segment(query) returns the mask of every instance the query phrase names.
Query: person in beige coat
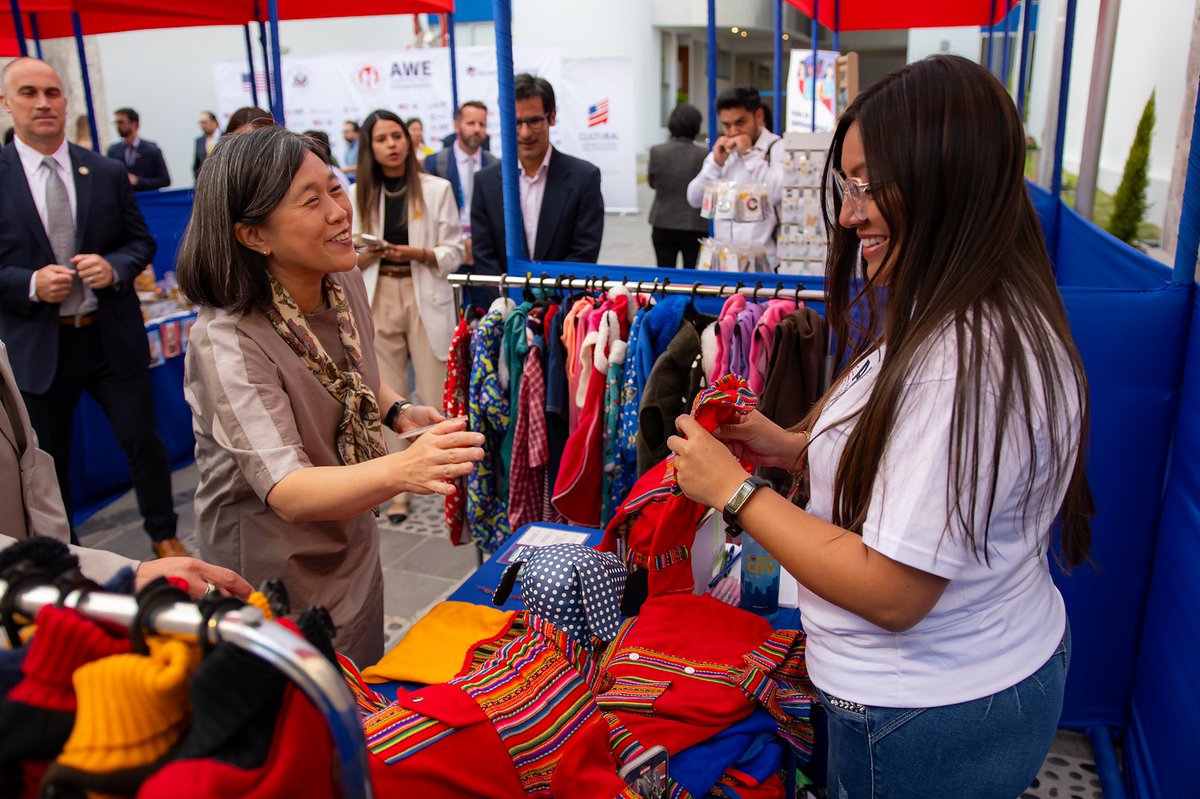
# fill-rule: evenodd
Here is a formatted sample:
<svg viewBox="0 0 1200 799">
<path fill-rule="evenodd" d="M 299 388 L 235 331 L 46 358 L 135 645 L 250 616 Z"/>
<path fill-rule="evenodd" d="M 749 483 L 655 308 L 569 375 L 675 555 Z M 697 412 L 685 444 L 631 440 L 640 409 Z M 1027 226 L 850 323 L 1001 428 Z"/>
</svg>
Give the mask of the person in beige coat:
<svg viewBox="0 0 1200 799">
<path fill-rule="evenodd" d="M 69 526 L 51 456 L 37 446 L 37 439 L 14 377 L 5 344 L 0 340 L 0 486 L 0 518 L 5 522 L 0 532 L 0 550 L 19 540 L 34 536 L 42 536 L 68 543 Z M 177 576 L 187 581 L 190 594 L 197 597 L 209 590 L 218 589 L 227 594 L 245 598 L 252 588 L 233 570 L 214 566 L 189 557 L 169 557 L 141 562 L 107 551 L 68 545 L 79 560 L 80 568 L 85 576 L 98 582 L 105 582 L 124 567 L 136 570 L 136 586 L 141 586 L 159 576 Z"/>
<path fill-rule="evenodd" d="M 362 250 L 359 260 L 374 318 L 376 353 L 382 378 L 404 396 L 410 391 L 408 376 L 410 362 L 416 379 L 416 393 L 423 403 L 440 407 L 450 340 L 456 321 L 453 291 L 446 277 L 460 266 L 465 254 L 459 213 L 450 182 L 422 172 L 408 128 L 399 116 L 383 109 L 370 114 L 362 124 L 354 199 L 353 233 Z M 400 495 L 392 501 L 387 515 L 393 523 L 403 522 L 408 513 L 406 496 Z M 388 434 L 389 449 L 399 449 L 402 442 Z"/>
</svg>

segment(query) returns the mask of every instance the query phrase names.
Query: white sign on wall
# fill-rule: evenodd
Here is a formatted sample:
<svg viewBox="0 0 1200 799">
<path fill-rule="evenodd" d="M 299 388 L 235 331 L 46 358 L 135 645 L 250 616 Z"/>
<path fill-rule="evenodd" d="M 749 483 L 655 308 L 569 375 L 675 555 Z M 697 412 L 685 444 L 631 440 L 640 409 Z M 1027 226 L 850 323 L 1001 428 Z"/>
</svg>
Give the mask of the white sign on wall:
<svg viewBox="0 0 1200 799">
<path fill-rule="evenodd" d="M 339 161 L 346 147 L 340 131 L 346 119 L 360 121 L 375 109 L 389 109 L 405 119 L 419 117 L 423 122 L 425 143 L 438 150 L 442 138 L 453 131 L 449 52 L 444 47 L 393 52 L 381 51 L 283 58 L 285 115 L 288 128 L 299 131 L 314 129 L 327 132 Z M 607 210 L 636 210 L 636 160 L 632 73 L 629 59 L 588 59 L 564 62 L 558 46 L 518 48 L 514 49 L 515 70 L 545 77 L 555 87 L 559 122 L 551 131 L 552 142 L 563 151 L 595 163 L 603 172 L 602 184 Z M 456 51 L 459 101 L 480 100 L 489 107 L 488 128 L 493 153 L 502 153 L 495 48 L 471 47 Z M 234 110 L 252 103 L 250 77 L 243 61 L 218 61 L 212 65 L 217 117 L 223 129 Z M 260 77 L 259 105 L 267 104 Z"/>
<path fill-rule="evenodd" d="M 563 85 L 555 87 L 559 110 L 556 128 L 561 130 L 561 140 L 555 144 L 566 152 L 593 163 L 602 171 L 601 186 L 606 210 L 637 212 L 636 159 L 634 113 L 634 92 L 631 61 L 626 58 L 592 58 L 563 61 Z"/>
<path fill-rule="evenodd" d="M 836 67 L 837 51 L 818 50 L 815 74 L 813 67 L 813 54 L 811 50 L 792 49 L 790 53 L 790 60 L 787 82 L 787 108 L 786 131 L 833 131 L 836 115 Z M 812 126 L 813 92 L 816 92 L 816 126 Z"/>
</svg>

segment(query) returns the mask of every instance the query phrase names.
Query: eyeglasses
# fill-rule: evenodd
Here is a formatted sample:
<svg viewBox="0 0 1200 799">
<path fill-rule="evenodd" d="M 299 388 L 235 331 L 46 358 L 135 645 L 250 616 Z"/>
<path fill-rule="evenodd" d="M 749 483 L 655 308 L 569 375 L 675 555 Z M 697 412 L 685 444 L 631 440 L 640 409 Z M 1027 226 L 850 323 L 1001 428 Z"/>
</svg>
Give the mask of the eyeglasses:
<svg viewBox="0 0 1200 799">
<path fill-rule="evenodd" d="M 522 125 L 526 125 L 532 129 L 538 129 L 548 121 L 548 114 L 528 117 L 518 118 L 515 121 L 518 131 Z"/>
<path fill-rule="evenodd" d="M 864 222 L 868 217 L 867 203 L 871 194 L 871 185 L 856 178 L 847 178 L 839 172 L 834 169 L 833 174 L 835 186 L 841 196 L 848 205 L 855 218 Z"/>
</svg>

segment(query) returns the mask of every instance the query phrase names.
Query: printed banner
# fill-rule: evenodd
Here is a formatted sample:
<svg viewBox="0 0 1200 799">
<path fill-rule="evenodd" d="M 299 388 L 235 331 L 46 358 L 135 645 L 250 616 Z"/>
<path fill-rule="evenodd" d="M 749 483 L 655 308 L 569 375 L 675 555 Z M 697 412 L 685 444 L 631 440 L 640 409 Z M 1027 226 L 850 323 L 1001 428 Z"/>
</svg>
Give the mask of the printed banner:
<svg viewBox="0 0 1200 799">
<path fill-rule="evenodd" d="M 440 150 L 442 138 L 453 132 L 449 53 L 444 47 L 390 52 L 335 53 L 313 56 L 283 56 L 285 119 L 290 130 L 324 130 L 330 137 L 335 157 L 342 159 L 345 147 L 341 129 L 345 120 L 361 120 L 373 110 L 386 108 L 406 119 L 418 117 L 423 121 L 425 143 Z M 558 109 L 556 126 L 551 129 L 551 142 L 565 152 L 595 163 L 603 171 L 602 184 L 607 211 L 628 211 L 637 209 L 632 68 L 628 59 L 588 59 L 564 61 L 558 46 L 515 48 L 515 70 L 544 77 L 554 85 Z M 459 101 L 479 100 L 489 107 L 488 128 L 492 152 L 502 154 L 495 50 L 491 47 L 468 47 L 457 50 Z M 213 64 L 218 120 L 223 128 L 236 108 L 252 104 L 251 83 L 244 61 L 220 61 Z M 265 78 L 257 72 L 260 105 L 266 106 Z"/>
<path fill-rule="evenodd" d="M 837 51 L 817 50 L 817 67 L 815 80 L 813 69 L 813 54 L 811 50 L 791 49 L 787 83 L 787 108 L 786 131 L 833 131 L 836 115 L 835 82 Z M 816 126 L 812 126 L 812 98 L 814 89 L 816 93 Z"/>
<path fill-rule="evenodd" d="M 602 172 L 601 185 L 606 211 L 637 212 L 636 154 L 634 114 L 634 91 L 631 61 L 625 57 L 564 60 L 562 86 L 556 84 L 556 97 L 559 107 L 556 127 L 562 138 L 554 143 L 564 151 L 595 164 Z"/>
</svg>

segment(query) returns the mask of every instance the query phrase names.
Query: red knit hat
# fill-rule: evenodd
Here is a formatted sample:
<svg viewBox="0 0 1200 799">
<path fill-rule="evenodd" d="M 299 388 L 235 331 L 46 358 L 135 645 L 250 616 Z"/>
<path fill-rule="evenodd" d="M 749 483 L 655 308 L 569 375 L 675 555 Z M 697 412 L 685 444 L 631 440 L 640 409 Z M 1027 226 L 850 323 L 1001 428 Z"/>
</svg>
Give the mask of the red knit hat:
<svg viewBox="0 0 1200 799">
<path fill-rule="evenodd" d="M 649 596 L 692 591 L 694 586 L 691 568 L 687 563 L 697 525 L 707 509 L 683 495 L 678 486 L 672 454 L 644 474 L 635 484 L 628 497 L 615 513 L 598 548 L 604 551 L 617 551 L 617 538 L 625 537 L 627 552 L 626 559 L 631 569 L 631 584 L 635 584 L 634 569 L 649 570 Z M 692 416 L 709 432 L 753 410 L 757 403 L 757 396 L 750 391 L 744 378 L 730 374 L 719 379 L 698 394 L 693 403 Z"/>
<path fill-rule="evenodd" d="M 76 714 L 76 695 L 72 677 L 77 668 L 109 655 L 129 653 L 129 638 L 116 636 L 72 609 L 44 606 L 36 617 L 37 632 L 29 645 L 22 667 L 24 677 L 0 705 L 0 772 L 6 772 L 7 788 L 16 794 L 18 790 L 11 781 L 16 780 L 24 783 L 25 795 L 36 796 L 41 778 L 50 762 L 59 755 L 71 734 Z M 5 793 L 5 786 L 0 784 L 0 794 Z"/>
</svg>

